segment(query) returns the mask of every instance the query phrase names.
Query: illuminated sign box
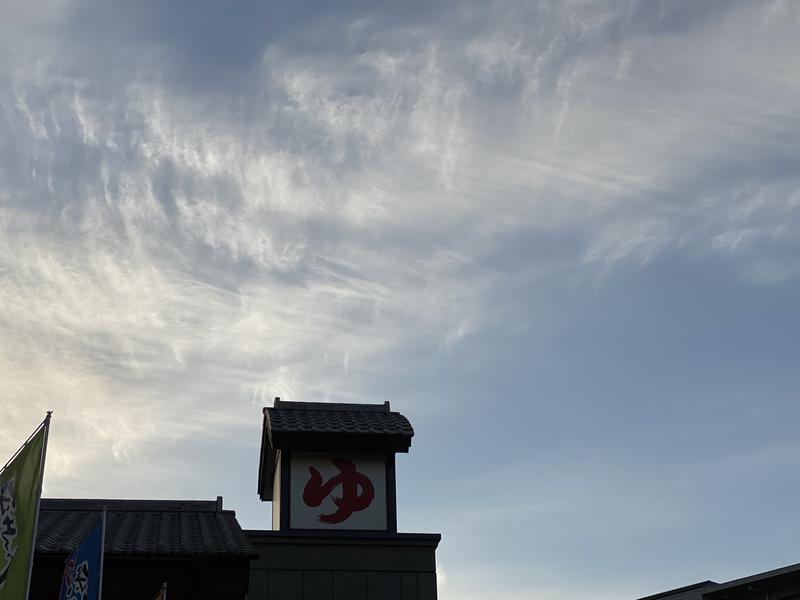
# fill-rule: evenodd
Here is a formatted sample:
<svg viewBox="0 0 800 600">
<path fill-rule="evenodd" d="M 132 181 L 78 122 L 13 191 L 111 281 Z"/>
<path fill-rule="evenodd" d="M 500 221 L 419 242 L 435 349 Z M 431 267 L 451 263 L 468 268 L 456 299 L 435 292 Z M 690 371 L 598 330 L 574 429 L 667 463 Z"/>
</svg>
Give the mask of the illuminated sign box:
<svg viewBox="0 0 800 600">
<path fill-rule="evenodd" d="M 277 530 L 381 531 L 397 532 L 395 472 L 395 453 L 409 451 L 413 429 L 407 419 L 399 413 L 391 411 L 389 404 L 349 404 L 288 402 L 276 399 L 274 406 L 265 408 L 259 481 L 260 499 L 273 502 L 272 529 Z"/>
</svg>

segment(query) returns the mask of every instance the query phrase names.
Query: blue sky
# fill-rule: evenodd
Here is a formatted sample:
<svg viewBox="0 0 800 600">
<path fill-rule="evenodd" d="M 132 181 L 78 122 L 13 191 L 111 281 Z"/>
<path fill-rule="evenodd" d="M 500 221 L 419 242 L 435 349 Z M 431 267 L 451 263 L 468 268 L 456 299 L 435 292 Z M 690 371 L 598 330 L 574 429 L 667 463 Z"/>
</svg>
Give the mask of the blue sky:
<svg viewBox="0 0 800 600">
<path fill-rule="evenodd" d="M 390 402 L 410 418 L 417 432 L 410 454 L 398 459 L 399 523 L 405 531 L 440 531 L 440 596 L 446 600 L 502 599 L 633 598 L 705 579 L 724 580 L 800 561 L 798 545 L 800 336 L 800 62 L 800 6 L 789 1 L 340 2 L 74 1 L 25 2 L 0 2 L 0 409 L 0 449 L 9 454 L 50 408 L 55 411 L 46 482 L 47 496 L 210 498 L 222 494 L 246 528 L 268 528 L 270 506 L 257 502 L 256 485 L 261 408 L 277 396 L 292 400 Z"/>
</svg>

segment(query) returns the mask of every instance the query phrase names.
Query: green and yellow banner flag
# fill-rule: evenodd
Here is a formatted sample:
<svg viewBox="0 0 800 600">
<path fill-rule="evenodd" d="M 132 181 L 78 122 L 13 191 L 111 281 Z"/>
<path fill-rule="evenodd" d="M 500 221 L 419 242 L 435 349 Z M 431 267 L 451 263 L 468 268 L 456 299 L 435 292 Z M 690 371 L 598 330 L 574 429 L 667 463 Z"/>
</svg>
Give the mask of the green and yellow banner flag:
<svg viewBox="0 0 800 600">
<path fill-rule="evenodd" d="M 39 501 L 41 494 L 45 452 L 50 415 L 29 439 L 0 473 L 0 600 L 18 600 L 27 598 L 30 573 L 32 564 L 38 513 Z"/>
</svg>

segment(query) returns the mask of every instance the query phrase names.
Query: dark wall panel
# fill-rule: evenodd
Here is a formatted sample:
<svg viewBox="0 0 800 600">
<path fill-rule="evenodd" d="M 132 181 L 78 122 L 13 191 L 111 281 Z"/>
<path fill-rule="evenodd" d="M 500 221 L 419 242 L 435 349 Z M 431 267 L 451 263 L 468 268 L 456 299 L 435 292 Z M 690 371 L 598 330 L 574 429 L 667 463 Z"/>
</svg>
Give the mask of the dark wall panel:
<svg viewBox="0 0 800 600">
<path fill-rule="evenodd" d="M 401 600 L 418 600 L 418 580 L 417 573 L 401 573 Z"/>
<path fill-rule="evenodd" d="M 333 576 L 333 600 L 368 600 L 367 591 L 367 574 L 364 572 L 344 572 L 335 572 Z"/>
<path fill-rule="evenodd" d="M 390 572 L 372 572 L 368 573 L 367 582 L 368 596 L 371 600 L 375 599 L 390 600 L 401 600 L 401 574 Z"/>
<path fill-rule="evenodd" d="M 435 573 L 418 573 L 419 593 L 419 600 L 436 600 L 437 596 L 437 592 L 436 577 Z"/>
<path fill-rule="evenodd" d="M 303 575 L 301 571 L 286 571 L 277 570 L 269 572 L 268 593 L 268 600 L 303 600 Z"/>
<path fill-rule="evenodd" d="M 435 551 L 441 536 L 434 534 L 333 535 L 304 534 L 295 532 L 247 531 L 248 540 L 256 549 L 259 556 L 251 564 L 249 600 L 436 600 Z"/>
<path fill-rule="evenodd" d="M 328 571 L 306 571 L 302 574 L 304 579 L 303 584 L 304 600 L 332 600 L 333 596 L 333 573 Z"/>
<path fill-rule="evenodd" d="M 392 546 L 364 541 L 358 543 L 332 544 L 328 538 L 319 544 L 309 544 L 302 540 L 288 540 L 278 545 L 263 546 L 259 548 L 260 558 L 253 563 L 261 568 L 290 570 L 295 569 L 300 565 L 307 570 L 353 570 L 353 565 L 364 565 L 363 570 L 420 571 L 435 571 L 435 553 L 427 547 L 402 545 Z"/>
<path fill-rule="evenodd" d="M 248 600 L 267 600 L 267 595 L 269 587 L 269 572 L 266 570 L 251 568 L 250 572 Z"/>
</svg>

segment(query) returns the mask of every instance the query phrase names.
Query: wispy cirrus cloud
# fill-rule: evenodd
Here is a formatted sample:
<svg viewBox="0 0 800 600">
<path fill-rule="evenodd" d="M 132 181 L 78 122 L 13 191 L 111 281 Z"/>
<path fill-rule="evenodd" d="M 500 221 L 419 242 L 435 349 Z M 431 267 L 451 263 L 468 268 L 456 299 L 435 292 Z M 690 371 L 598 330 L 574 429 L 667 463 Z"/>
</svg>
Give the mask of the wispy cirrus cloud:
<svg viewBox="0 0 800 600">
<path fill-rule="evenodd" d="M 590 302 L 627 275 L 652 272 L 666 260 L 723 264 L 747 289 L 783 289 L 797 280 L 799 197 L 796 38 L 797 8 L 789 3 L 687 2 L 590 2 L 440 3 L 419 7 L 352 2 L 335 10 L 322 3 L 305 7 L 243 3 L 236 11 L 210 4 L 54 2 L 35 12 L 22 3 L 6 4 L 0 46 L 8 58 L 0 68 L 0 350 L 2 447 L 9 451 L 47 408 L 57 410 L 47 487 L 53 494 L 148 495 L 157 481 L 163 494 L 217 494 L 216 481 L 247 506 L 248 496 L 225 473 L 223 460 L 256 460 L 258 408 L 276 395 L 294 399 L 394 400 L 420 416 L 421 428 L 468 404 L 470 377 L 482 372 L 488 380 L 517 363 L 519 335 L 553 346 L 533 358 L 544 363 L 567 342 L 552 332 L 570 319 L 564 306 Z M 461 597 L 477 584 L 453 562 L 464 558 L 444 547 L 448 594 Z M 564 364 L 593 365 L 578 349 L 563 350 Z M 603 513 L 563 503 L 582 524 Z M 199 455 L 206 457 L 210 479 L 189 478 Z M 599 500 L 615 491 L 589 480 L 585 493 Z M 525 384 L 509 402 L 524 406 L 533 385 Z M 455 537 L 466 521 L 441 515 Z M 553 474 L 552 484 L 567 496 L 571 484 Z M 208 448 L 224 443 L 231 453 L 214 457 Z"/>
</svg>

